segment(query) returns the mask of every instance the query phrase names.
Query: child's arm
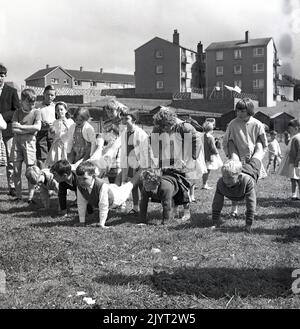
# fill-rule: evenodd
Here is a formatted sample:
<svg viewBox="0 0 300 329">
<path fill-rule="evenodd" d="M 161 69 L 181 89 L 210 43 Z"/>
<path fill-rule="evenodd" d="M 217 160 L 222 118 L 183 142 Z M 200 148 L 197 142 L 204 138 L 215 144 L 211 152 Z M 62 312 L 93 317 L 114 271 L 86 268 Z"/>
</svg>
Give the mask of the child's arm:
<svg viewBox="0 0 300 329">
<path fill-rule="evenodd" d="M 28 133 L 34 133 L 40 130 L 41 128 L 41 121 L 36 121 L 36 123 L 32 125 L 21 125 L 20 123 L 16 122 L 13 123 L 13 130 L 15 133 L 14 129 L 21 130 L 21 133 L 27 134 Z"/>
<path fill-rule="evenodd" d="M 85 161 L 90 158 L 91 152 L 91 144 L 92 143 L 88 142 L 86 147 L 85 149 L 84 158 L 83 156 L 83 161 Z"/>
<path fill-rule="evenodd" d="M 108 228 L 105 225 L 106 220 L 107 220 L 109 208 L 109 199 L 108 195 L 109 189 L 108 184 L 104 183 L 101 188 L 99 198 L 99 205 L 98 203 L 99 211 L 99 225 L 103 228 Z"/>
<path fill-rule="evenodd" d="M 77 201 L 78 211 L 79 219 L 80 223 L 85 223 L 86 211 L 87 206 L 88 202 L 83 196 L 77 187 Z"/>
<path fill-rule="evenodd" d="M 212 220 L 215 224 L 219 222 L 220 220 L 220 215 L 223 207 L 224 201 L 224 196 L 221 192 L 218 187 L 219 182 L 218 182 L 212 205 Z"/>
<path fill-rule="evenodd" d="M 67 188 L 61 182 L 59 185 L 58 196 L 59 204 L 59 208 L 61 212 L 65 212 L 67 209 Z"/>
<path fill-rule="evenodd" d="M 147 219 L 147 211 L 148 207 L 149 197 L 146 191 L 145 192 L 143 188 L 141 190 L 140 210 L 140 221 L 146 223 Z"/>
</svg>

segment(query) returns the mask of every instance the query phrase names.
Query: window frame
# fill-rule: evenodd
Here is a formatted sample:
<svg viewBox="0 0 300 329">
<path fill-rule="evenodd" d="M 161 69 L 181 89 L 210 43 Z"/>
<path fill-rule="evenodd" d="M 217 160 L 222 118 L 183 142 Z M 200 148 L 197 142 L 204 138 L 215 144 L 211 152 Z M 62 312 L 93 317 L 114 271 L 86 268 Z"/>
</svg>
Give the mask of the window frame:
<svg viewBox="0 0 300 329">
<path fill-rule="evenodd" d="M 223 61 L 224 59 L 224 51 L 223 50 L 220 50 L 216 51 L 215 55 L 216 53 L 216 61 Z M 221 58 L 218 58 L 218 54 L 222 54 Z"/>
<path fill-rule="evenodd" d="M 264 63 L 255 63 L 257 64 L 253 64 L 252 69 L 254 74 L 255 73 L 261 73 L 265 71 L 264 68 Z M 262 70 L 258 70 L 257 67 L 258 69 L 258 65 L 262 65 Z"/>
<path fill-rule="evenodd" d="M 257 79 L 253 80 L 253 89 L 264 89 L 265 87 L 264 79 Z M 259 83 L 262 82 L 262 85 Z"/>
<path fill-rule="evenodd" d="M 234 52 L 234 59 L 242 59 L 242 49 L 235 49 Z M 236 56 L 236 52 L 240 54 L 240 56 Z"/>
<path fill-rule="evenodd" d="M 224 74 L 224 67 L 222 66 L 216 66 L 216 76 L 223 76 Z M 218 72 L 218 68 L 222 68 L 222 73 Z"/>
<path fill-rule="evenodd" d="M 155 52 L 155 58 L 163 58 L 164 57 L 164 53 L 163 50 L 159 49 L 156 49 Z"/>
<path fill-rule="evenodd" d="M 163 64 L 157 64 L 155 68 L 155 73 L 158 74 L 163 74 L 164 73 L 163 70 Z M 157 70 L 160 68 L 161 68 L 161 71 Z"/>
<path fill-rule="evenodd" d="M 163 89 L 164 89 L 164 81 L 162 80 L 157 80 L 156 83 L 156 89 L 160 90 Z M 161 83 L 161 86 L 159 86 L 159 83 Z"/>
<path fill-rule="evenodd" d="M 253 48 L 253 56 L 256 57 L 263 57 L 265 52 L 264 49 L 264 47 L 257 47 Z M 258 51 L 260 49 L 262 50 L 262 54 L 259 54 Z"/>
<path fill-rule="evenodd" d="M 242 65 L 240 64 L 235 64 L 233 68 L 233 72 L 235 75 L 239 75 L 242 74 Z M 236 67 L 240 67 L 240 70 L 238 71 L 237 72 Z"/>
</svg>

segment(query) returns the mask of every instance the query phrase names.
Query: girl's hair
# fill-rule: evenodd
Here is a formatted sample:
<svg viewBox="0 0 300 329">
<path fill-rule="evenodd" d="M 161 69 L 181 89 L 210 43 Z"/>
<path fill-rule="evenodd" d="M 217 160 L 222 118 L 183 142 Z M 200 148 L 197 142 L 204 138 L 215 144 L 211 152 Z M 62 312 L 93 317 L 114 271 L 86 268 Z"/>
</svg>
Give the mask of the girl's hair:
<svg viewBox="0 0 300 329">
<path fill-rule="evenodd" d="M 6 76 L 7 72 L 7 69 L 1 62 L 0 65 L 0 74 L 5 74 Z"/>
<path fill-rule="evenodd" d="M 290 126 L 296 128 L 300 128 L 300 123 L 298 119 L 293 119 L 289 121 L 288 126 L 288 127 Z"/>
<path fill-rule="evenodd" d="M 128 107 L 125 105 L 113 99 L 114 100 L 110 100 L 106 106 L 104 107 L 106 112 L 116 110 L 117 113 L 119 117 L 125 115 L 128 111 Z"/>
<path fill-rule="evenodd" d="M 54 90 L 56 94 L 56 89 L 51 85 L 47 85 L 44 89 L 43 94 L 47 91 L 52 90 L 53 92 Z"/>
<path fill-rule="evenodd" d="M 70 113 L 68 111 L 68 107 L 66 103 L 62 101 L 60 101 L 56 103 L 55 106 L 55 116 L 57 120 L 58 118 L 58 116 L 56 112 L 57 111 L 57 107 L 60 105 L 64 107 L 66 111 L 66 118 L 70 118 Z"/>
<path fill-rule="evenodd" d="M 238 101 L 235 107 L 235 110 L 244 110 L 246 109 L 247 114 L 250 116 L 254 116 L 254 105 L 252 101 L 248 98 L 245 98 Z"/>
<path fill-rule="evenodd" d="M 88 109 L 86 108 L 78 108 L 75 110 L 74 117 L 75 121 L 77 117 L 80 116 L 86 121 L 88 121 L 90 117 L 90 114 Z"/>
<path fill-rule="evenodd" d="M 85 161 L 81 163 L 80 163 L 76 169 L 76 175 L 79 176 L 84 176 L 85 172 L 86 173 L 90 176 L 96 175 L 96 166 L 90 161 Z"/>
<path fill-rule="evenodd" d="M 155 114 L 153 118 L 154 125 L 160 127 L 161 127 L 166 125 L 171 126 L 175 125 L 177 121 L 177 117 L 176 113 L 171 110 L 167 107 L 161 107 L 160 111 Z"/>
<path fill-rule="evenodd" d="M 276 136 L 277 134 L 278 133 L 274 130 L 271 130 L 270 133 L 271 136 Z"/>
<path fill-rule="evenodd" d="M 38 182 L 40 175 L 41 177 L 42 171 L 38 166 L 31 166 L 29 167 L 28 167 L 25 173 L 25 176 L 31 184 L 36 185 Z"/>
<path fill-rule="evenodd" d="M 28 88 L 24 89 L 21 93 L 21 100 L 23 101 L 28 100 L 30 102 L 35 102 L 36 100 L 36 95 L 34 90 L 30 88 Z"/>
<path fill-rule="evenodd" d="M 222 167 L 221 172 L 222 170 L 222 174 L 226 173 L 231 176 L 235 175 L 239 175 L 242 171 L 242 164 L 239 160 L 235 160 L 232 159 L 228 160 L 227 160 Z"/>
<path fill-rule="evenodd" d="M 59 176 L 63 176 L 65 174 L 70 175 L 72 171 L 72 168 L 70 163 L 66 160 L 60 160 L 53 164 L 50 170 L 51 173 L 55 173 L 59 175 Z"/>
<path fill-rule="evenodd" d="M 142 174 L 142 180 L 144 184 L 150 184 L 148 183 L 155 185 L 159 185 L 161 181 L 161 176 L 157 175 L 157 173 L 153 170 L 144 170 Z"/>
<path fill-rule="evenodd" d="M 213 131 L 214 127 L 214 124 L 211 122 L 204 122 L 203 127 L 203 129 L 205 133 L 208 132 Z"/>
</svg>

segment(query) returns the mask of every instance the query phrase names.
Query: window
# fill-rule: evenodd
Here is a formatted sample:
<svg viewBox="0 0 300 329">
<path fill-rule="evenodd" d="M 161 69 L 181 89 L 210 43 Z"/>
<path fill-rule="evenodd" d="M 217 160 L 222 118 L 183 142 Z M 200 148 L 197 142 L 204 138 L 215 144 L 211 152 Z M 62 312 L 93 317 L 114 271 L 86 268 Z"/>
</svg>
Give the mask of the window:
<svg viewBox="0 0 300 329">
<path fill-rule="evenodd" d="M 74 85 L 76 86 L 80 86 L 81 85 L 81 81 L 75 80 L 74 81 Z"/>
<path fill-rule="evenodd" d="M 162 74 L 163 72 L 163 65 L 156 65 L 156 74 Z"/>
<path fill-rule="evenodd" d="M 234 74 L 242 74 L 242 66 L 240 65 L 234 65 Z"/>
<path fill-rule="evenodd" d="M 256 73 L 263 72 L 264 70 L 264 63 L 256 63 L 258 64 L 253 64 L 253 72 Z"/>
<path fill-rule="evenodd" d="M 242 88 L 242 81 L 240 80 L 235 80 L 234 82 L 234 86 L 238 86 L 241 90 Z"/>
<path fill-rule="evenodd" d="M 163 89 L 164 86 L 163 81 L 157 81 L 156 84 L 156 89 Z"/>
<path fill-rule="evenodd" d="M 69 79 L 64 79 L 64 84 L 67 85 L 69 84 Z"/>
<path fill-rule="evenodd" d="M 253 80 L 253 88 L 256 89 L 263 89 L 264 87 L 264 80 L 262 79 L 255 79 L 257 80 Z"/>
<path fill-rule="evenodd" d="M 97 86 L 97 82 L 93 81 L 91 81 L 90 84 L 91 87 L 96 87 Z"/>
<path fill-rule="evenodd" d="M 234 50 L 234 59 L 241 59 L 242 57 L 242 50 L 240 49 L 236 49 L 238 50 Z"/>
<path fill-rule="evenodd" d="M 223 75 L 223 66 L 217 66 L 216 69 L 216 75 L 219 76 Z"/>
<path fill-rule="evenodd" d="M 216 54 L 216 60 L 218 61 L 219 60 L 223 60 L 223 51 L 217 51 Z"/>
<path fill-rule="evenodd" d="M 224 82 L 222 81 L 217 81 L 216 83 L 216 87 L 220 88 L 218 89 L 223 89 L 224 85 Z"/>
<path fill-rule="evenodd" d="M 57 78 L 51 78 L 51 83 L 54 84 L 58 84 L 59 83 L 59 79 Z"/>
<path fill-rule="evenodd" d="M 260 47 L 256 48 L 255 49 L 254 47 L 253 52 L 254 57 L 257 57 L 264 56 L 264 48 Z"/>
<path fill-rule="evenodd" d="M 158 58 L 163 58 L 163 51 L 161 50 L 156 50 L 155 53 L 155 57 Z"/>
</svg>

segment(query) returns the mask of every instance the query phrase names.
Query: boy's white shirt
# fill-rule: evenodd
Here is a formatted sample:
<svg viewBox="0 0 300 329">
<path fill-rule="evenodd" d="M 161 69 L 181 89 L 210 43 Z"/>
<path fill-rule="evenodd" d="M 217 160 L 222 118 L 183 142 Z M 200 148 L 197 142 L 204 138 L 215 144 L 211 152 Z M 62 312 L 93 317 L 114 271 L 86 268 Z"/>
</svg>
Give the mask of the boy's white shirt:
<svg viewBox="0 0 300 329">
<path fill-rule="evenodd" d="M 82 128 L 82 135 L 85 140 L 90 143 L 91 143 L 91 151 L 90 156 L 94 153 L 96 146 L 96 135 L 94 129 L 91 124 L 86 121 Z M 72 149 L 73 143 L 73 138 L 75 130 L 76 124 L 76 122 L 69 127 L 68 133 L 67 152 L 68 153 L 70 153 Z"/>
<path fill-rule="evenodd" d="M 110 207 L 119 206 L 128 198 L 132 190 L 133 186 L 132 182 L 129 182 L 121 186 L 115 184 L 111 184 L 103 183 L 103 184 L 100 190 L 98 206 L 99 210 L 99 225 L 104 226 L 108 216 L 109 209 Z M 86 210 L 88 202 L 83 196 L 77 187 L 77 202 L 79 219 L 80 223 L 84 223 L 86 215 Z M 92 191 L 95 180 L 92 184 L 88 189 L 89 193 Z"/>
<path fill-rule="evenodd" d="M 56 120 L 55 115 L 55 105 L 56 104 L 52 103 L 49 105 L 44 105 L 41 107 L 39 109 L 41 113 L 41 118 L 43 122 L 48 122 L 46 123 L 51 124 Z"/>
<path fill-rule="evenodd" d="M 0 131 L 3 130 L 5 130 L 7 128 L 7 124 L 5 120 L 4 120 L 2 115 L 0 112 Z"/>
</svg>

